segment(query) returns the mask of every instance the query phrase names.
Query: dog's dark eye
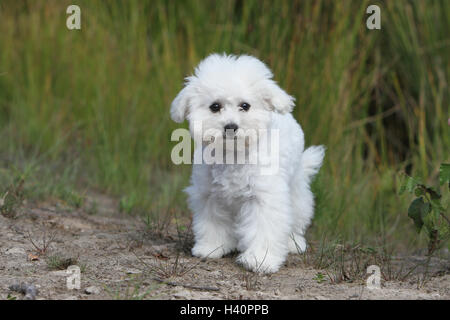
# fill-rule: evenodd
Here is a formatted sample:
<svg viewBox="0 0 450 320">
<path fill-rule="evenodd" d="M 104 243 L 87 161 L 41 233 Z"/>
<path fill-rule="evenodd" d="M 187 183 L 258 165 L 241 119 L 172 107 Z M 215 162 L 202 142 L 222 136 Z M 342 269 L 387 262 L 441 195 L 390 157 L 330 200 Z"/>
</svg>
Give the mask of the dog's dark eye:
<svg viewBox="0 0 450 320">
<path fill-rule="evenodd" d="M 222 106 L 218 103 L 214 103 L 209 107 L 211 111 L 215 113 L 219 111 L 220 111 L 221 107 Z"/>
<path fill-rule="evenodd" d="M 249 104 L 245 102 L 244 102 L 240 104 L 240 106 L 244 111 L 248 111 L 250 107 L 250 104 Z"/>
</svg>

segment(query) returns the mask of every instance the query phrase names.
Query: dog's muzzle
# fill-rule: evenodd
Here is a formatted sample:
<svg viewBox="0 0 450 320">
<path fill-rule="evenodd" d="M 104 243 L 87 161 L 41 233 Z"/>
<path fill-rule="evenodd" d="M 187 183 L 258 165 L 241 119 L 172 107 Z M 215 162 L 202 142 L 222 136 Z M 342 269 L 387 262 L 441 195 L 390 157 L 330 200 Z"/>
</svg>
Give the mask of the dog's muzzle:
<svg viewBox="0 0 450 320">
<path fill-rule="evenodd" d="M 238 130 L 238 125 L 234 123 L 230 123 L 224 126 L 224 138 L 234 138 L 237 130 Z"/>
</svg>

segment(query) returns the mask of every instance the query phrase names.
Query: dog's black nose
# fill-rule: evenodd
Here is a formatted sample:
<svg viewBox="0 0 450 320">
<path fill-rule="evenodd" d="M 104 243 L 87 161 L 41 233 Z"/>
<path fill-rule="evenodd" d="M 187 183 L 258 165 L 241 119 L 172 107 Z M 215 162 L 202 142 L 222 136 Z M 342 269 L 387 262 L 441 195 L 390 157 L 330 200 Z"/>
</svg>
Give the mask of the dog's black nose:
<svg viewBox="0 0 450 320">
<path fill-rule="evenodd" d="M 233 130 L 234 132 L 238 129 L 238 125 L 237 125 L 234 123 L 230 123 L 226 125 L 225 126 L 224 128 L 226 132 L 228 130 Z"/>
</svg>

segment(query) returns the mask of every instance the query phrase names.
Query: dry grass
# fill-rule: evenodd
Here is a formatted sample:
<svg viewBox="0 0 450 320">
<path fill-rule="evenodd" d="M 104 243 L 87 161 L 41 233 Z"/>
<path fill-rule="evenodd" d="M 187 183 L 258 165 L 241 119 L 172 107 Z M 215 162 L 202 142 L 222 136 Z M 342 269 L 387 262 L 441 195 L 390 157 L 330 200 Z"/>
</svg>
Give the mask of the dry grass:
<svg viewBox="0 0 450 320">
<path fill-rule="evenodd" d="M 384 245 L 377 247 L 364 246 L 360 244 L 346 243 L 336 240 L 323 239 L 321 243 L 307 249 L 303 256 L 303 266 L 321 270 L 321 274 L 326 276 L 326 278 L 330 283 L 337 284 L 344 282 L 357 282 L 364 283 L 368 277 L 368 267 L 374 265 L 380 267 L 381 277 L 383 281 L 401 281 L 417 282 L 418 287 L 422 286 L 435 275 L 441 274 L 446 272 L 445 266 L 439 266 L 440 263 L 445 260 L 435 257 L 430 256 L 426 257 L 421 256 L 416 258 L 396 256 L 391 248 L 391 251 Z M 433 269 L 430 267 L 432 259 L 435 260 Z M 324 276 L 317 280 L 325 280 Z"/>
</svg>

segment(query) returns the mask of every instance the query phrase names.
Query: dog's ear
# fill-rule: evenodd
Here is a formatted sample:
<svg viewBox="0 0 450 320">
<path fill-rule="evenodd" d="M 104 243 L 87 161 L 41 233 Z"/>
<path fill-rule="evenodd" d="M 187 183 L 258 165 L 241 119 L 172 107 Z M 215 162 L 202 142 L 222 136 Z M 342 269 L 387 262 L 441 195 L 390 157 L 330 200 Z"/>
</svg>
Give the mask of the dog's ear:
<svg viewBox="0 0 450 320">
<path fill-rule="evenodd" d="M 295 105 L 295 98 L 286 93 L 283 89 L 281 89 L 275 81 L 268 79 L 265 84 L 262 93 L 264 99 L 268 104 L 270 109 L 283 114 L 288 112 L 292 112 Z"/>
<path fill-rule="evenodd" d="M 189 107 L 192 89 L 188 81 L 185 86 L 178 94 L 172 102 L 170 111 L 172 120 L 178 123 L 180 123 L 184 121 L 187 115 Z"/>
</svg>

